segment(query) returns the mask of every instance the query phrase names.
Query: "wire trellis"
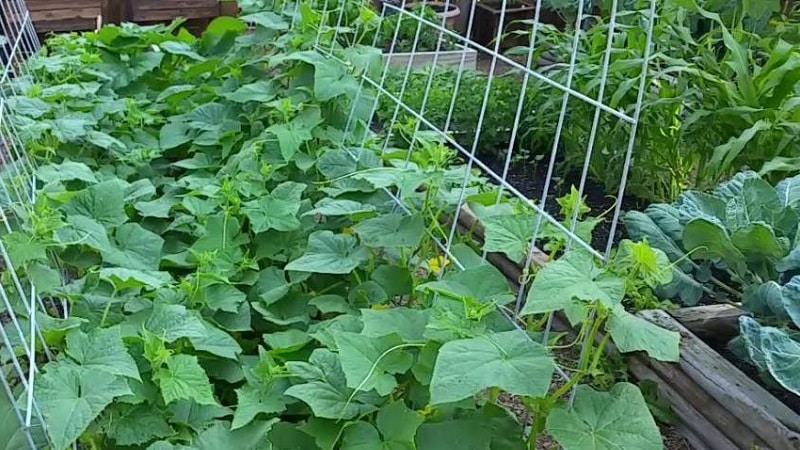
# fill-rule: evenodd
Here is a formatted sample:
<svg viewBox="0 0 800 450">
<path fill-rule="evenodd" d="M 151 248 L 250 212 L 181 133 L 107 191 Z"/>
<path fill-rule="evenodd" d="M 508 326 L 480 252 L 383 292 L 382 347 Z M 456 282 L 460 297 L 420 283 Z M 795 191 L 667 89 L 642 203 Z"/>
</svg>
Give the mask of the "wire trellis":
<svg viewBox="0 0 800 450">
<path fill-rule="evenodd" d="M 49 443 L 43 428 L 45 421 L 35 400 L 34 381 L 40 365 L 51 358 L 50 351 L 36 320 L 48 313 L 33 284 L 21 281 L 20 267 L 14 267 L 4 242 L 0 241 L 2 260 L 3 281 L 0 285 L 0 321 L 1 357 L 3 370 L 2 385 L 5 395 L 0 402 L 0 412 L 6 420 L 3 424 L 4 435 L 0 439 L 10 448 L 46 448 Z M 13 214 L 7 209 L 10 204 L 30 212 L 36 199 L 34 179 L 35 166 L 33 160 L 28 158 L 14 123 L 9 118 L 13 111 L 15 96 L 23 94 L 19 84 L 11 82 L 28 76 L 24 63 L 28 57 L 40 50 L 40 44 L 30 14 L 23 0 L 1 0 L 0 6 L 0 58 L 3 67 L 0 76 L 0 167 L 0 193 L 3 197 L 0 219 L 3 223 L 3 232 L 11 233 L 17 229 L 21 214 Z"/>
<path fill-rule="evenodd" d="M 478 169 L 499 187 L 496 204 L 504 194 L 514 197 L 537 216 L 531 230 L 517 300 L 508 307 L 499 307 L 500 312 L 523 333 L 518 316 L 531 280 L 531 269 L 544 226 L 552 227 L 567 236 L 567 249 L 574 246 L 589 252 L 600 260 L 607 258 L 612 250 L 621 212 L 647 80 L 647 65 L 650 58 L 656 14 L 656 0 L 649 0 L 649 12 L 645 14 L 646 43 L 637 63 L 642 68 L 634 84 L 638 90 L 635 103 L 621 108 L 612 107 L 606 93 L 612 58 L 619 40 L 615 38 L 619 10 L 618 0 L 612 0 L 608 12 L 607 35 L 594 90 L 582 90 L 573 83 L 576 72 L 583 62 L 578 49 L 591 0 L 576 0 L 576 16 L 572 27 L 571 51 L 558 77 L 535 63 L 544 25 L 540 22 L 543 0 L 535 0 L 533 19 L 525 23 L 527 44 L 515 57 L 505 53 L 499 38 L 486 47 L 469 38 L 476 25 L 476 1 L 469 6 L 464 36 L 448 27 L 445 16 L 438 23 L 420 15 L 402 0 L 399 4 L 382 2 L 379 13 L 383 16 L 398 15 L 380 72 L 361 72 L 358 90 L 347 120 L 347 131 L 355 130 L 358 121 L 357 108 L 365 100 L 369 107 L 367 124 L 378 122 L 377 113 L 380 101 L 390 104 L 391 118 L 380 123 L 384 133 L 380 144 L 384 150 L 389 147 L 395 127 L 405 115 L 416 120 L 405 161 L 410 160 L 421 131 L 434 133 L 456 151 L 465 164 L 456 208 L 446 236 L 432 236 L 440 250 L 460 269 L 465 268 L 453 252 L 460 215 L 466 203 L 473 170 Z M 0 239 L 4 273 L 0 284 L 2 383 L 5 396 L 0 395 L 0 414 L 16 420 L 16 426 L 9 428 L 7 419 L 2 429 L 8 431 L 7 439 L 19 448 L 44 448 L 49 444 L 43 429 L 45 422 L 35 402 L 34 381 L 39 366 L 51 357 L 37 322 L 37 313 L 50 315 L 32 284 L 24 284 Z M 603 115 L 630 128 L 623 166 L 610 221 L 608 239 L 599 245 L 581 238 L 576 231 L 578 220 L 577 208 L 565 224 L 547 211 L 557 181 L 555 167 L 561 151 L 568 117 L 577 104 L 594 110 L 577 186 L 578 198 L 582 198 L 588 188 L 589 167 L 598 134 L 608 122 L 601 120 Z M 5 204 L 31 205 L 35 202 L 34 163 L 26 154 L 12 123 L 8 119 L 18 84 L 8 81 L 27 75 L 23 61 L 41 48 L 24 0 L 0 0 L 2 74 L 0 78 L 0 190 Z M 529 89 L 533 82 L 558 94 L 560 102 L 551 144 L 545 158 L 546 170 L 539 197 L 529 198 L 510 179 L 512 164 L 518 154 L 525 117 L 530 114 Z M 479 112 L 469 142 L 454 137 L 453 120 L 467 68 L 467 51 L 461 52 L 459 62 L 450 73 L 453 91 L 444 120 L 439 123 L 430 117 L 432 86 L 446 40 L 456 42 L 459 48 L 477 51 L 481 61 L 488 61 L 486 83 L 478 104 L 470 105 Z M 501 144 L 501 170 L 494 170 L 481 155 L 481 136 L 486 130 L 487 111 L 491 105 L 492 87 L 500 77 L 499 66 L 511 68 L 518 82 L 518 92 L 506 141 Z M 436 35 L 436 43 L 420 104 L 415 107 L 407 100 L 409 80 L 414 72 L 413 57 L 399 67 L 391 61 L 404 57 L 396 46 L 402 24 L 413 23 L 414 31 L 410 54 L 418 53 L 422 37 Z M 342 0 L 317 0 L 322 4 L 314 47 L 322 54 L 340 61 L 342 47 L 337 43 L 346 12 Z M 299 19 L 301 2 L 279 2 L 273 8 L 291 17 L 294 26 Z M 7 233 L 15 231 L 17 216 L 0 207 L 0 218 Z M 509 20 L 510 0 L 502 0 L 497 28 L 502 31 Z M 399 90 L 388 89 L 387 82 L 391 70 L 402 75 Z M 409 213 L 401 194 L 387 191 L 399 209 Z M 553 325 L 551 315 L 541 339 L 546 344 Z M 558 376 L 569 382 L 571 373 L 559 367 Z M 371 133 L 362 133 L 361 146 L 366 143 Z M 371 43 L 373 47 L 380 45 L 377 32 Z M 444 0 L 444 9 L 448 10 L 453 0 Z"/>
<path fill-rule="evenodd" d="M 566 235 L 566 249 L 576 245 L 604 262 L 612 252 L 632 160 L 637 129 L 648 79 L 648 63 L 652 52 L 657 0 L 649 0 L 644 19 L 645 40 L 643 52 L 634 63 L 641 67 L 635 83 L 637 91 L 635 103 L 621 108 L 612 108 L 606 94 L 612 57 L 620 40 L 616 38 L 620 6 L 617 0 L 612 0 L 608 13 L 607 32 L 595 88 L 591 92 L 578 90 L 573 84 L 576 69 L 585 62 L 580 57 L 579 43 L 584 31 L 591 0 L 577 0 L 575 21 L 572 25 L 571 50 L 564 77 L 557 79 L 545 68 L 535 66 L 535 55 L 542 25 L 540 17 L 544 2 L 536 0 L 533 20 L 526 22 L 528 42 L 521 62 L 504 53 L 501 46 L 503 39 L 496 38 L 489 48 L 470 39 L 475 25 L 476 2 L 471 2 L 464 36 L 448 27 L 444 16 L 436 23 L 411 10 L 405 0 L 398 4 L 382 2 L 380 15 L 399 14 L 391 42 L 383 54 L 384 62 L 379 76 L 362 73 L 358 93 L 348 120 L 348 130 L 361 96 L 374 98 L 368 122 L 377 122 L 376 111 L 382 98 L 394 108 L 389 123 L 379 123 L 386 132 L 382 142 L 384 151 L 389 145 L 394 127 L 403 112 L 416 121 L 406 160 L 410 160 L 421 127 L 436 134 L 454 149 L 466 163 L 460 193 L 448 236 L 443 238 L 432 236 L 441 250 L 459 271 L 465 269 L 452 251 L 460 216 L 466 203 L 467 191 L 474 167 L 499 186 L 498 204 L 504 192 L 510 194 L 535 213 L 536 221 L 530 232 L 517 298 L 512 308 L 499 307 L 500 312 L 528 339 L 533 339 L 521 326 L 519 316 L 527 290 L 532 280 L 532 268 L 544 225 L 552 227 Z M 578 207 L 565 225 L 546 211 L 556 181 L 555 166 L 561 150 L 567 117 L 576 104 L 594 108 L 589 136 L 584 144 L 585 148 L 577 190 L 579 199 L 586 193 L 589 167 L 604 114 L 629 127 L 624 162 L 610 221 L 608 239 L 597 246 L 577 235 Z M 547 168 L 540 198 L 529 198 L 509 181 L 510 168 L 515 157 L 523 117 L 530 112 L 525 109 L 531 79 L 561 93 L 559 113 L 547 161 Z M 455 140 L 451 126 L 464 75 L 467 71 L 467 53 L 462 51 L 459 63 L 452 73 L 453 90 L 445 121 L 440 127 L 426 115 L 430 100 L 429 96 L 445 38 L 454 40 L 464 49 L 473 49 L 489 62 L 486 84 L 480 105 L 473 105 L 479 112 L 471 142 Z M 493 84 L 498 77 L 498 64 L 503 64 L 515 71 L 519 81 L 519 92 L 507 143 L 503 151 L 502 171 L 496 172 L 478 153 Z M 414 72 L 413 58 L 395 48 L 403 21 L 414 23 L 415 29 L 410 54 L 419 53 L 421 36 L 433 34 L 438 36 L 420 106 L 414 108 L 405 99 L 409 80 Z M 341 61 L 337 38 L 343 25 L 344 7 L 329 8 L 337 0 L 319 0 L 324 3 L 319 24 L 315 48 L 327 56 Z M 391 70 L 402 72 L 402 79 L 398 93 L 387 89 L 387 76 Z M 504 30 L 511 3 L 507 0 L 502 0 L 497 29 Z M 553 315 L 549 315 L 540 343 L 547 344 L 553 325 Z M 556 371 L 562 382 L 569 382 L 570 374 L 559 366 Z M 392 67 L 392 58 L 408 58 L 405 67 Z M 337 17 L 332 38 L 323 39 L 330 31 L 330 16 Z M 398 196 L 390 194 L 403 211 L 409 211 Z M 585 339 L 581 346 L 581 359 L 589 346 Z M 297 18 L 296 10 L 292 15 L 291 6 L 286 5 L 281 9 Z M 449 10 L 452 0 L 444 0 L 444 11 Z M 371 46 L 379 46 L 377 32 Z M 364 135 L 361 145 L 365 144 L 368 136 Z M 574 386 L 569 400 L 574 399 Z M 424 0 L 420 4 L 424 6 L 430 3 Z"/>
</svg>

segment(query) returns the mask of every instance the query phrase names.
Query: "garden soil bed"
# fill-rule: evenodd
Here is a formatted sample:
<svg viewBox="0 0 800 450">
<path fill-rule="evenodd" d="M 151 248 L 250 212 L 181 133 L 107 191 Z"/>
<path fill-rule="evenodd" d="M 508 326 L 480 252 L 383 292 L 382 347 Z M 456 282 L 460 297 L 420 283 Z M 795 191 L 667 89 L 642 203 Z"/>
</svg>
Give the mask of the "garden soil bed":
<svg viewBox="0 0 800 450">
<path fill-rule="evenodd" d="M 544 160 L 538 163 L 511 163 L 506 179 L 508 183 L 528 198 L 538 203 L 544 190 L 547 174 L 547 164 Z M 607 194 L 602 186 L 588 179 L 584 189 L 585 202 L 592 210 L 592 215 L 598 215 L 608 211 L 603 220 L 595 229 L 592 243 L 593 248 L 603 250 L 609 237 L 613 212 L 613 207 L 615 203 L 613 196 Z M 573 173 L 563 177 L 553 177 L 545 206 L 545 211 L 557 218 L 562 219 L 559 215 L 559 206 L 556 199 L 569 193 L 572 186 L 578 187 L 580 182 L 580 173 Z M 497 156 L 496 152 L 491 151 L 479 152 L 478 156 L 484 164 L 497 174 L 502 176 L 504 165 L 504 160 Z M 626 196 L 623 200 L 623 209 L 640 209 L 646 206 L 646 202 L 637 198 Z M 614 237 L 615 244 L 626 237 L 624 226 L 618 225 Z"/>
<path fill-rule="evenodd" d="M 686 309 L 671 312 L 680 317 L 680 321 L 664 311 L 643 311 L 639 315 L 660 326 L 681 332 L 682 338 L 681 361 L 677 363 L 664 363 L 637 356 L 629 358 L 629 366 L 637 378 L 649 379 L 658 383 L 661 394 L 669 401 L 680 420 L 680 428 L 695 447 L 716 450 L 763 448 L 778 450 L 800 450 L 800 416 L 792 409 L 766 389 L 750 375 L 743 372 L 727 358 L 705 342 L 686 326 L 694 328 L 700 335 L 708 335 L 703 329 L 713 322 L 707 319 L 703 326 L 687 321 Z"/>
<path fill-rule="evenodd" d="M 800 397 L 784 389 L 766 382 L 760 377 L 756 368 L 752 365 L 738 357 L 729 347 L 730 340 L 739 335 L 738 317 L 748 314 L 733 305 L 711 305 L 707 306 L 685 308 L 671 312 L 671 315 L 699 337 L 704 342 L 751 379 L 757 383 L 794 412 L 800 415 Z M 703 316 L 703 320 L 693 320 L 692 317 Z M 713 313 L 707 314 L 707 310 Z"/>
</svg>

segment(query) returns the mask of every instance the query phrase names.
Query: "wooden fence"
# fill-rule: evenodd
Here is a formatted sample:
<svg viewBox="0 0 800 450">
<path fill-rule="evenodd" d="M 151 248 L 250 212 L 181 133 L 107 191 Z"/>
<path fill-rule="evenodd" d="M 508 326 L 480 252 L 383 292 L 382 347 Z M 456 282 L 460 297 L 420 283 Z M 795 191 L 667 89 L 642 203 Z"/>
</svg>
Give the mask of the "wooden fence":
<svg viewBox="0 0 800 450">
<path fill-rule="evenodd" d="M 203 23 L 222 15 L 235 15 L 239 9 L 234 1 L 204 0 L 66 0 L 62 1 L 46 0 L 27 0 L 26 3 L 37 32 L 41 33 L 79 31 L 95 29 L 99 24 L 126 21 L 141 23 L 164 22 L 180 17 Z"/>
</svg>

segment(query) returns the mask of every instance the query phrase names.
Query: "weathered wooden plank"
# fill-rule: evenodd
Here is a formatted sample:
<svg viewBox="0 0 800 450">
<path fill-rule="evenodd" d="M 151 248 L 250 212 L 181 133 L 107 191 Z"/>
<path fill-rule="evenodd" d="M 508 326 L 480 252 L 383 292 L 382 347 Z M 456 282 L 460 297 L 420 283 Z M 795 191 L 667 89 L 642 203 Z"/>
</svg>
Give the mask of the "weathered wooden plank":
<svg viewBox="0 0 800 450">
<path fill-rule="evenodd" d="M 746 448 L 762 441 L 764 445 L 775 450 L 800 450 L 800 417 L 759 385 L 703 342 L 663 310 L 643 311 L 639 315 L 660 326 L 680 332 L 682 336 L 681 361 L 677 364 L 672 364 L 650 361 L 650 367 L 657 371 L 663 371 L 667 378 L 677 377 L 684 373 L 695 385 L 682 386 L 681 389 L 692 389 L 684 395 L 699 409 L 705 413 L 707 418 L 727 433 L 730 438 Z M 728 419 L 717 417 L 720 411 L 715 411 L 715 415 L 707 414 L 705 402 L 708 396 L 713 399 L 734 419 Z M 742 430 L 729 427 L 736 426 L 735 418 L 741 418 L 746 422 L 740 425 L 752 431 L 753 437 L 752 442 L 737 439 Z"/>
<path fill-rule="evenodd" d="M 721 431 L 704 417 L 705 411 L 699 411 L 688 401 L 684 397 L 680 389 L 672 385 L 672 380 L 666 379 L 650 368 L 642 355 L 637 355 L 628 359 L 628 367 L 631 373 L 639 380 L 649 380 L 657 382 L 659 394 L 670 404 L 673 412 L 678 417 L 677 429 L 689 442 L 695 450 L 718 450 L 735 449 L 736 445 Z"/>
<path fill-rule="evenodd" d="M 103 0 L 71 0 L 66 2 L 47 0 L 27 0 L 26 5 L 29 11 L 59 10 L 62 9 L 67 10 L 85 8 L 95 8 L 99 10 L 102 8 Z"/>
<path fill-rule="evenodd" d="M 190 19 L 203 19 L 214 18 L 219 15 L 219 10 L 217 6 L 208 8 L 189 8 L 167 9 L 140 11 L 134 12 L 132 16 L 132 20 L 138 22 L 161 21 L 170 21 L 179 17 Z"/>
<path fill-rule="evenodd" d="M 41 22 L 67 20 L 75 19 L 76 20 L 87 19 L 94 20 L 103 12 L 98 8 L 73 8 L 71 9 L 56 9 L 31 11 L 31 17 L 34 23 Z"/>
<path fill-rule="evenodd" d="M 78 31 L 96 29 L 98 18 L 107 14 L 107 0 L 76 0 L 69 2 L 57 2 L 49 0 L 27 0 L 26 5 L 35 28 L 39 33 L 70 31 Z M 17 11 L 11 10 L 9 16 L 11 21 L 18 21 L 22 18 L 18 16 Z"/>
<path fill-rule="evenodd" d="M 133 8 L 140 10 L 162 10 L 189 9 L 218 8 L 218 0 L 131 0 Z"/>
<path fill-rule="evenodd" d="M 94 30 L 97 26 L 97 17 L 89 19 L 88 18 L 74 19 L 76 18 L 68 19 L 43 21 L 33 24 L 37 33 L 64 32 Z"/>
<path fill-rule="evenodd" d="M 733 305 L 727 304 L 715 304 L 713 305 L 707 305 L 683 308 L 668 311 L 669 314 L 676 319 L 685 327 L 702 339 L 711 339 L 729 340 L 739 334 L 739 318 L 749 313 Z"/>
</svg>

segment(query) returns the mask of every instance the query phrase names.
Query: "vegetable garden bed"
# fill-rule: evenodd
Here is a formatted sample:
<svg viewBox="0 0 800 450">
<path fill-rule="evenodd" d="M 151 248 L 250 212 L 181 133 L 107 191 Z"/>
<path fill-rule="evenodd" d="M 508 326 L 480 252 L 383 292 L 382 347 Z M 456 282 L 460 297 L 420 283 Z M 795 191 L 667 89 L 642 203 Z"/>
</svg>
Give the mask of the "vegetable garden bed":
<svg viewBox="0 0 800 450">
<path fill-rule="evenodd" d="M 665 450 L 693 448 L 697 450 L 707 449 L 699 440 L 695 439 L 694 430 L 687 427 L 682 421 L 686 416 L 678 415 L 678 422 L 665 427 L 672 437 L 669 441 L 665 441 Z M 523 277 L 524 266 L 517 262 L 513 261 L 506 255 L 501 252 L 487 252 L 486 259 L 505 275 L 511 287 L 517 292 L 520 288 L 520 281 Z M 485 225 L 475 215 L 469 207 L 465 206 L 461 211 L 459 215 L 458 229 L 463 235 L 473 237 L 480 245 L 485 246 L 487 237 Z M 649 363 L 649 358 L 643 354 L 628 354 L 628 360 L 633 362 L 632 374 L 640 380 L 653 380 L 649 373 L 637 368 L 642 364 Z M 571 339 L 575 339 L 574 329 L 569 324 L 569 320 L 562 312 L 557 312 L 553 319 L 553 331 L 564 333 Z M 551 258 L 539 248 L 533 250 L 532 264 L 540 269 L 545 267 Z M 661 390 L 658 399 L 650 399 L 655 403 L 672 399 Z M 609 353 L 617 354 L 613 344 L 609 344 Z M 701 415 L 694 419 L 700 418 L 700 424 L 706 424 Z M 689 447 L 689 443 L 685 437 L 690 437 L 693 447 Z M 602 342 L 602 335 L 597 335 L 597 341 Z M 711 436 L 717 430 L 709 428 Z M 451 220 L 445 219 L 446 223 L 451 224 Z M 683 405 L 669 404 L 674 407 Z M 489 239 L 494 239 L 490 235 Z M 671 417 L 671 412 L 667 415 Z"/>
<path fill-rule="evenodd" d="M 637 358 L 630 358 L 630 369 L 638 378 L 656 381 L 663 396 L 668 400 L 681 422 L 681 428 L 696 448 L 706 448 L 712 450 L 725 450 L 733 448 L 768 448 L 778 450 L 800 450 L 800 416 L 775 397 L 768 391 L 722 356 L 681 323 L 685 321 L 699 332 L 707 335 L 711 333 L 719 339 L 725 339 L 717 332 L 730 329 L 732 314 L 725 313 L 709 320 L 698 320 L 697 310 L 692 311 L 684 309 L 673 313 L 682 319 L 674 318 L 664 311 L 644 311 L 639 315 L 663 327 L 681 332 L 682 338 L 681 362 L 675 364 Z"/>
<path fill-rule="evenodd" d="M 456 68 L 463 67 L 464 69 L 475 70 L 477 62 L 477 51 L 457 44 L 455 50 L 443 50 L 438 52 L 432 51 L 409 52 L 387 53 L 383 53 L 383 60 L 386 65 L 387 61 L 390 68 L 406 68 L 410 66 L 412 70 L 420 68 L 433 66 L 435 61 L 437 67 L 452 67 Z"/>
<path fill-rule="evenodd" d="M 204 19 L 209 20 L 214 18 L 220 16 L 220 8 L 221 2 L 218 0 L 126 0 L 128 11 L 128 17 L 135 22 L 148 22 L 171 21 L 179 17 L 183 17 L 187 19 Z"/>
<path fill-rule="evenodd" d="M 747 313 L 726 304 L 681 309 L 669 312 L 678 320 L 659 310 L 643 311 L 638 315 L 659 326 L 681 332 L 681 360 L 677 363 L 658 361 L 643 355 L 628 355 L 628 368 L 637 379 L 656 381 L 661 398 L 667 401 L 678 421 L 675 425 L 695 449 L 724 450 L 735 448 L 766 448 L 785 450 L 800 449 L 800 416 L 699 338 L 697 334 L 724 342 L 738 334 L 738 318 Z M 522 266 L 500 253 L 489 253 L 486 258 L 508 277 L 513 286 L 517 287 L 523 270 Z M 486 239 L 486 229 L 468 207 L 459 216 L 460 232 L 474 236 L 483 244 Z M 562 314 L 558 314 L 554 326 L 556 330 L 570 332 L 569 319 Z M 550 258 L 540 250 L 535 250 L 533 263 L 544 268 Z"/>
<path fill-rule="evenodd" d="M 490 235 L 518 222 L 525 229 L 534 218 L 526 205 L 498 194 L 496 187 L 467 172 L 443 143 L 424 137 L 409 151 L 408 143 L 398 139 L 387 152 L 351 127 L 350 114 L 362 131 L 371 117 L 358 101 L 359 80 L 352 71 L 370 72 L 381 57 L 379 48 L 340 51 L 348 66 L 314 51 L 308 14 L 290 31 L 287 19 L 270 12 L 251 20 L 259 29 L 248 35 L 245 21 L 218 18 L 199 39 L 168 26 L 108 27 L 77 40 L 62 35 L 48 41 L 48 51 L 31 59 L 29 68 L 41 89 L 9 98 L 31 157 L 36 161 L 39 192 L 34 205 L 15 205 L 19 226 L 1 237 L 24 285 L 33 283 L 41 295 L 65 300 L 71 316 L 38 321 L 55 357 L 37 371 L 36 400 L 54 448 L 67 448 L 78 442 L 88 448 L 289 450 L 398 447 L 431 450 L 468 447 L 519 450 L 535 447 L 538 437 L 547 434 L 567 450 L 579 450 L 597 434 L 628 450 L 661 450 L 660 432 L 637 386 L 617 382 L 601 391 L 580 383 L 604 354 L 604 345 L 590 345 L 569 382 L 552 384 L 557 365 L 549 347 L 536 342 L 537 333 L 504 316 L 515 297 L 503 275 L 479 257 L 479 251 L 524 253 L 525 240 L 489 241 L 477 249 L 461 234 L 447 244 L 453 255 L 444 254 L 438 242 L 452 238 L 437 219 L 454 211 L 464 197 L 483 206 L 482 217 L 491 217 Z M 659 360 L 677 359 L 677 335 L 638 319 L 623 308 L 624 281 L 617 276 L 595 299 L 591 272 L 608 273 L 587 253 L 571 252 L 538 273 L 532 299 L 521 313 L 527 322 L 571 305 L 575 297 L 556 285 L 577 281 L 552 273 L 551 267 L 588 269 L 577 282 L 587 288 L 577 296 L 587 314 L 571 314 L 589 330 L 616 323 L 613 339 L 621 351 L 644 350 Z M 528 429 L 497 402 L 500 392 L 520 398 L 537 417 Z M 546 238 L 553 255 L 565 239 L 551 226 Z M 574 194 L 560 205 L 569 211 L 582 203 Z M 575 386 L 574 407 L 565 400 Z"/>
<path fill-rule="evenodd" d="M 106 9 L 109 2 L 104 0 L 75 0 L 68 2 L 56 2 L 49 0 L 27 0 L 25 3 L 31 15 L 31 19 L 37 32 L 41 33 L 90 30 L 97 28 L 99 22 L 98 18 L 103 17 L 108 20 L 109 15 Z"/>
</svg>

